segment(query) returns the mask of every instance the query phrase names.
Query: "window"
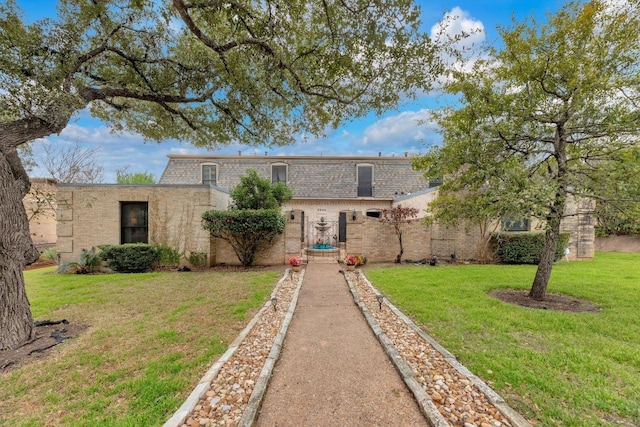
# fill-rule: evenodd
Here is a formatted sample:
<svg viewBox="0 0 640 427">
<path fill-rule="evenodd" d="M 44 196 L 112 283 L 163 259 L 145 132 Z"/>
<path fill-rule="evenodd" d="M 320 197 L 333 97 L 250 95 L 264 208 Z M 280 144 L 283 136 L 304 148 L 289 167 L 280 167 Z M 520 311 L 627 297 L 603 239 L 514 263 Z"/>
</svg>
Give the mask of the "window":
<svg viewBox="0 0 640 427">
<path fill-rule="evenodd" d="M 339 215 L 339 234 L 338 232 L 339 237 L 338 241 L 342 243 L 346 242 L 347 238 L 347 212 L 340 212 Z"/>
<path fill-rule="evenodd" d="M 206 164 L 202 166 L 202 184 L 214 185 L 213 186 L 217 185 L 217 165 Z"/>
<path fill-rule="evenodd" d="M 148 202 L 121 202 L 121 243 L 148 243 Z"/>
<path fill-rule="evenodd" d="M 357 197 L 373 197 L 373 165 L 357 165 Z"/>
<path fill-rule="evenodd" d="M 377 218 L 381 218 L 381 214 L 382 214 L 380 210 L 369 210 L 365 212 L 367 217 Z"/>
<path fill-rule="evenodd" d="M 273 184 L 282 183 L 286 185 L 287 181 L 287 165 L 273 165 L 271 166 L 272 176 L 272 182 Z"/>
<path fill-rule="evenodd" d="M 530 220 L 526 219 L 515 220 L 514 218 L 505 218 L 503 220 L 502 227 L 503 231 L 517 232 L 520 231 L 530 231 Z"/>
</svg>

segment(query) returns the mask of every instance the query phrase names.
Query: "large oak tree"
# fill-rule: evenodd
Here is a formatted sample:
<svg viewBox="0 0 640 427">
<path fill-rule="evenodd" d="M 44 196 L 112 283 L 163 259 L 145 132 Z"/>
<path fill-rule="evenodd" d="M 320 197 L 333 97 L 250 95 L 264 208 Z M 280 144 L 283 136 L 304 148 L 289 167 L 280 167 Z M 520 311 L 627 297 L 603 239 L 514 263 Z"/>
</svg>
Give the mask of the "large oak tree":
<svg viewBox="0 0 640 427">
<path fill-rule="evenodd" d="M 410 0 L 327 0 L 314 2 L 287 0 L 59 0 L 57 17 L 27 24 L 15 0 L 5 0 L 0 5 L 0 349 L 14 348 L 33 336 L 33 324 L 21 271 L 39 256 L 30 240 L 27 221 L 21 200 L 30 188 L 29 180 L 18 155 L 18 147 L 33 140 L 61 132 L 78 111 L 88 109 L 93 116 L 108 122 L 113 129 L 137 132 L 150 140 L 181 139 L 199 146 L 214 147 L 232 142 L 247 144 L 286 144 L 305 132 L 318 136 L 329 126 L 336 126 L 343 120 L 388 109 L 420 88 L 426 89 L 440 70 L 436 46 L 420 32 L 419 11 Z"/>
<path fill-rule="evenodd" d="M 640 132 L 640 1 L 611 2 L 591 0 L 567 2 L 557 13 L 548 14 L 546 23 L 536 22 L 533 18 L 500 30 L 502 42 L 498 47 L 487 47 L 480 60 L 452 74 L 446 86 L 447 93 L 459 95 L 459 104 L 436 112 L 436 118 L 442 131 L 444 142 L 419 159 L 416 164 L 430 176 L 445 176 L 438 200 L 432 207 L 436 216 L 448 220 L 463 218 L 480 223 L 490 217 L 537 218 L 544 224 L 545 244 L 529 296 L 535 299 L 544 299 L 551 272 L 562 219 L 568 197 L 595 199 L 619 206 L 637 206 L 640 190 L 639 136 Z"/>
</svg>

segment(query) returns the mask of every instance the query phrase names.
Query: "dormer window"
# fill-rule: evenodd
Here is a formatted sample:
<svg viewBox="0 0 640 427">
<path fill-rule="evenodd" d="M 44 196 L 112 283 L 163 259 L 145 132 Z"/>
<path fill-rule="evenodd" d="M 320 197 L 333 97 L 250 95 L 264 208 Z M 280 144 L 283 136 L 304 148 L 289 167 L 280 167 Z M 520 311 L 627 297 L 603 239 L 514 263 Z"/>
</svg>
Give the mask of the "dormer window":
<svg viewBox="0 0 640 427">
<path fill-rule="evenodd" d="M 287 164 L 272 164 L 271 167 L 272 183 L 275 184 L 281 183 L 285 185 L 287 184 Z"/>
<path fill-rule="evenodd" d="M 363 164 L 361 165 L 357 165 L 357 197 L 373 197 L 373 165 L 367 164 Z"/>
<path fill-rule="evenodd" d="M 202 164 L 202 184 L 213 186 L 217 185 L 217 165 L 213 164 Z"/>
</svg>

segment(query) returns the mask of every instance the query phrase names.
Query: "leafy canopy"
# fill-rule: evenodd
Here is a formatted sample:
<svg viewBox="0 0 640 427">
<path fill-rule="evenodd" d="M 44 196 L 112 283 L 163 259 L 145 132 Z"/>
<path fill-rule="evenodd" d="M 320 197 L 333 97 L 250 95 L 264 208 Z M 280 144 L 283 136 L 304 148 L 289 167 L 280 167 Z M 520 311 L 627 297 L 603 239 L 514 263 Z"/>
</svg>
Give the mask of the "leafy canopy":
<svg viewBox="0 0 640 427">
<path fill-rule="evenodd" d="M 268 179 L 260 178 L 255 169 L 247 169 L 247 175 L 240 177 L 241 183 L 231 190 L 231 197 L 234 202 L 235 209 L 277 209 L 281 207 L 283 203 L 291 199 L 293 194 L 292 190 L 282 183 L 272 184 Z"/>
<path fill-rule="evenodd" d="M 429 87 L 442 67 L 437 55 L 439 48 L 420 29 L 420 11 L 411 0 L 394 0 L 375 4 L 367 0 L 315 2 L 280 0 L 265 2 L 211 2 L 178 0 L 158 2 L 122 0 L 58 0 L 58 16 L 27 24 L 15 0 L 0 3 L 0 74 L 2 123 L 30 124 L 12 144 L 19 145 L 27 141 L 61 131 L 74 113 L 90 105 L 91 114 L 109 123 L 116 130 L 132 130 L 151 140 L 182 139 L 200 146 L 214 147 L 232 142 L 246 144 L 286 144 L 302 133 L 321 135 L 327 126 L 336 126 L 343 120 L 373 111 L 381 112 L 397 104 L 405 96 L 412 96 L 417 89 Z"/>
<path fill-rule="evenodd" d="M 545 253 L 542 257 L 533 287 L 543 291 L 535 297 L 544 296 L 567 198 L 571 196 L 621 202 L 620 198 L 637 201 L 640 184 L 640 164 L 637 160 L 640 111 L 640 0 L 629 0 L 613 6 L 608 2 L 594 0 L 585 2 L 569 1 L 555 14 L 548 14 L 548 23 L 537 23 L 533 18 L 500 31 L 503 47 L 485 47 L 482 58 L 460 71 L 452 71 L 444 90 L 459 95 L 459 105 L 438 111 L 435 115 L 445 142 L 417 160 L 415 165 L 429 176 L 446 176 L 444 183 L 440 188 L 438 201 L 430 207 L 435 217 L 453 221 L 455 217 L 477 221 L 492 217 L 539 218 L 546 227 Z"/>
<path fill-rule="evenodd" d="M 119 184 L 154 184 L 156 181 L 155 177 L 153 173 L 146 172 L 129 172 L 125 169 L 118 169 L 116 172 L 116 182 Z"/>
</svg>

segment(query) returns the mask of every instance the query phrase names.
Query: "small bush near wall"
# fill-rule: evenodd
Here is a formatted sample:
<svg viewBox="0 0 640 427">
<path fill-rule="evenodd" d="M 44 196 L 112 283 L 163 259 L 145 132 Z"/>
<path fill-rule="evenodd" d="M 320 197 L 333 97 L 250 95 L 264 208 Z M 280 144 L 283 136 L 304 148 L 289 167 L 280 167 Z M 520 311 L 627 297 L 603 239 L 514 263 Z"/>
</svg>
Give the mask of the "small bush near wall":
<svg viewBox="0 0 640 427">
<path fill-rule="evenodd" d="M 101 256 L 109 268 L 117 272 L 126 273 L 143 272 L 149 270 L 155 262 L 159 260 L 160 254 L 156 248 L 147 244 L 124 244 L 115 246 L 105 245 L 99 247 L 102 251 Z"/>
<path fill-rule="evenodd" d="M 203 268 L 206 266 L 207 260 L 207 255 L 209 254 L 202 252 L 193 252 L 188 255 L 188 260 L 191 265 L 196 268 Z"/>
<path fill-rule="evenodd" d="M 539 264 L 542 249 L 544 244 L 545 234 L 541 232 L 503 232 L 501 233 L 494 233 L 491 238 L 491 246 L 499 262 L 507 264 Z M 561 233 L 558 242 L 555 260 L 559 260 L 564 255 L 564 249 L 568 246 L 570 235 L 569 233 Z"/>
<path fill-rule="evenodd" d="M 155 244 L 154 247 L 158 254 L 158 258 L 156 263 L 158 267 L 163 268 L 176 268 L 179 266 L 181 257 L 182 257 L 181 253 L 176 249 L 167 245 L 159 244 Z"/>
</svg>

